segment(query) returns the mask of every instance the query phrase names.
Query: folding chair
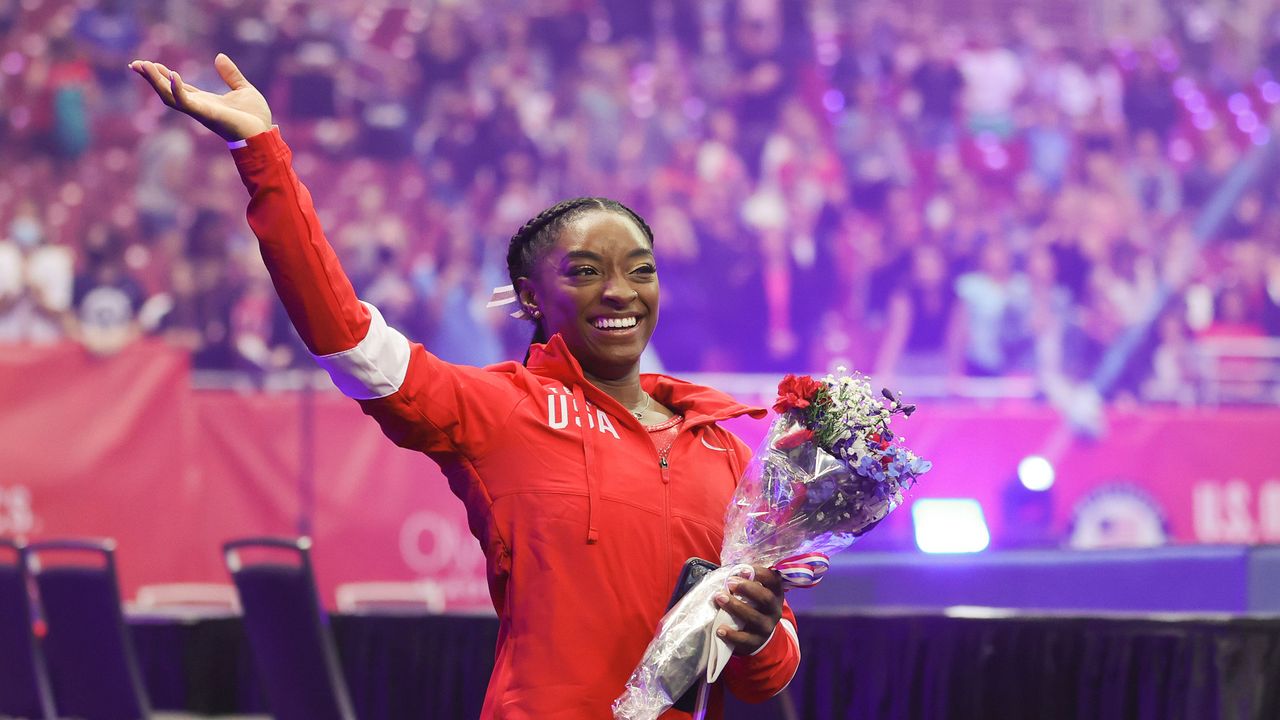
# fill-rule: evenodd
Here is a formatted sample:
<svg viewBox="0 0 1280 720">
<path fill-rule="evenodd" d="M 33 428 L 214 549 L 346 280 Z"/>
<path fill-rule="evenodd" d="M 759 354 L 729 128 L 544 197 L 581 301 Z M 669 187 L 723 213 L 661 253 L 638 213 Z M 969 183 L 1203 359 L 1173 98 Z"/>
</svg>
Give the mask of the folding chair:
<svg viewBox="0 0 1280 720">
<path fill-rule="evenodd" d="M 0 716 L 53 720 L 57 717 L 39 635 L 35 608 L 26 567 L 25 544 L 0 537 Z"/>
<path fill-rule="evenodd" d="M 245 622 L 246 632 L 272 716 L 278 720 L 355 720 L 355 716 L 324 611 L 319 600 L 309 553 L 310 538 L 268 538 L 237 539 L 223 545 L 224 560 L 239 594 Z"/>
<path fill-rule="evenodd" d="M 114 556 L 115 542 L 107 539 L 68 539 L 37 542 L 29 545 L 26 554 L 28 570 L 35 580 L 48 629 L 44 645 L 55 702 L 61 715 L 89 720 L 135 720 L 150 718 L 151 709 L 122 610 Z"/>
</svg>

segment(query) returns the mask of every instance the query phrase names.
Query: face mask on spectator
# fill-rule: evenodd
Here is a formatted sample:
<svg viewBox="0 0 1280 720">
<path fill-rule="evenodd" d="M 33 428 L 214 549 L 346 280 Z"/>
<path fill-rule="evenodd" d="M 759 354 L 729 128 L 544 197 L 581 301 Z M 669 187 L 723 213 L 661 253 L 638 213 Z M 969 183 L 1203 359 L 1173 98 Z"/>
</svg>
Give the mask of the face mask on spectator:
<svg viewBox="0 0 1280 720">
<path fill-rule="evenodd" d="M 10 224 L 9 233 L 10 238 L 19 246 L 23 248 L 31 248 L 39 244 L 42 239 L 42 230 L 38 222 L 32 218 L 26 217 L 18 217 Z"/>
</svg>

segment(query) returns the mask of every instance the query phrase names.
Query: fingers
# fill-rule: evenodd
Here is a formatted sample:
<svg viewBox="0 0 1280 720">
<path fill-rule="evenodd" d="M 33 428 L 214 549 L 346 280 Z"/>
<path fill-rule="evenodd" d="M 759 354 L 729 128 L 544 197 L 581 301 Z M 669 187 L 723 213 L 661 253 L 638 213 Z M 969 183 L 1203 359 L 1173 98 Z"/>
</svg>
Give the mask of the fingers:
<svg viewBox="0 0 1280 720">
<path fill-rule="evenodd" d="M 185 86 L 180 76 L 176 71 L 172 71 L 169 76 L 170 80 L 170 91 L 175 100 L 175 106 L 179 109 L 187 109 L 190 104 L 188 86 Z"/>
<path fill-rule="evenodd" d="M 754 566 L 755 580 L 771 592 L 778 595 L 782 595 L 783 587 L 782 575 L 777 570 L 761 566 Z"/>
<path fill-rule="evenodd" d="M 746 600 L 756 608 L 767 614 L 772 614 L 776 610 L 780 617 L 781 607 L 780 590 L 776 591 L 768 587 L 761 582 L 762 578 L 757 575 L 757 581 L 742 580 L 735 585 L 731 578 L 730 585 L 732 593 Z"/>
<path fill-rule="evenodd" d="M 716 596 L 716 604 L 739 620 L 745 631 L 757 632 L 767 624 L 767 618 L 752 604 L 744 601 L 732 595 L 724 594 Z"/>
<path fill-rule="evenodd" d="M 225 83 L 233 90 L 252 86 L 251 85 L 230 58 L 225 53 L 219 53 L 214 60 L 215 68 Z"/>
<path fill-rule="evenodd" d="M 169 69 L 161 64 L 148 61 L 135 61 L 130 64 L 130 68 L 137 72 L 149 82 L 155 91 L 168 106 L 175 108 L 175 104 Z"/>
</svg>

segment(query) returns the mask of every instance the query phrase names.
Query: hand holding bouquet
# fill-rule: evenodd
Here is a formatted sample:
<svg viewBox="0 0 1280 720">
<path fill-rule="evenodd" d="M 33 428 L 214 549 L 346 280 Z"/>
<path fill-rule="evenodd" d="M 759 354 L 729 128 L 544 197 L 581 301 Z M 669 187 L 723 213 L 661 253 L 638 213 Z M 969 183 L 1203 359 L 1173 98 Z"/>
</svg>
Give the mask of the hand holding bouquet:
<svg viewBox="0 0 1280 720">
<path fill-rule="evenodd" d="M 780 384 L 775 410 L 779 413 L 740 482 L 728 509 L 720 569 L 710 572 L 668 612 L 623 693 L 613 705 L 615 717 L 626 720 L 656 719 L 704 674 L 714 682 L 732 651 L 711 629 L 732 619 L 713 605 L 713 598 L 742 566 L 759 565 L 775 568 L 789 587 L 808 587 L 818 582 L 827 569 L 829 554 L 843 550 L 902 503 L 903 493 L 932 465 L 907 449 L 889 426 L 894 415 L 910 416 L 915 409 L 887 390 L 877 397 L 865 377 L 839 372 L 822 378 L 788 375 Z"/>
</svg>

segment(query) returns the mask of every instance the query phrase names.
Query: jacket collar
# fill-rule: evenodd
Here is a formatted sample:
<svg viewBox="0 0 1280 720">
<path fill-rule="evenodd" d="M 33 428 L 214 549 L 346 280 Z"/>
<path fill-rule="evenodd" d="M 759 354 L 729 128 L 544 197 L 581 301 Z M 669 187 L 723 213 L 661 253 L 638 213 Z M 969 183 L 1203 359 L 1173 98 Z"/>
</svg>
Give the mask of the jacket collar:
<svg viewBox="0 0 1280 720">
<path fill-rule="evenodd" d="M 767 409 L 742 404 L 723 392 L 660 374 L 645 373 L 640 376 L 641 387 L 662 404 L 685 417 L 685 427 L 726 420 L 744 415 L 758 419 L 766 416 Z M 612 415 L 639 425 L 630 412 L 610 396 L 587 381 L 579 363 L 569 350 L 561 335 L 556 333 L 546 344 L 532 344 L 527 368 L 534 374 L 555 379 L 570 387 L 581 386 L 586 397 L 599 407 L 610 409 Z"/>
</svg>

